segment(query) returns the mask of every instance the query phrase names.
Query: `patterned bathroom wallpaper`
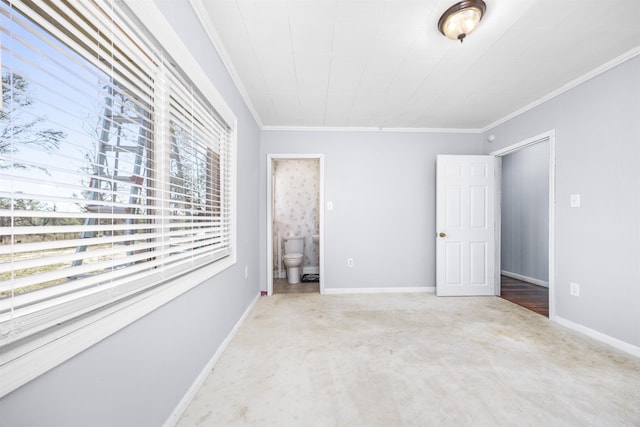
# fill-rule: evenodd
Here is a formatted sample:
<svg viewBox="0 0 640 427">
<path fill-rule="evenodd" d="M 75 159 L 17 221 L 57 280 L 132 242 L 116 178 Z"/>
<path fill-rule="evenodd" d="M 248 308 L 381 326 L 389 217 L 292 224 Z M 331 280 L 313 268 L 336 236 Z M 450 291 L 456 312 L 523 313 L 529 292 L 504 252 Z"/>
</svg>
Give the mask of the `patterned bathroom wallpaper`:
<svg viewBox="0 0 640 427">
<path fill-rule="evenodd" d="M 278 233 L 283 237 L 293 235 L 305 237 L 304 259 L 303 266 L 319 266 L 318 246 L 313 243 L 311 236 L 319 233 L 319 159 L 284 159 L 274 161 L 273 168 L 274 179 L 272 185 L 274 205 L 273 219 L 274 267 L 274 275 L 278 271 L 277 249 Z M 282 240 L 281 254 L 284 254 L 284 241 Z"/>
</svg>

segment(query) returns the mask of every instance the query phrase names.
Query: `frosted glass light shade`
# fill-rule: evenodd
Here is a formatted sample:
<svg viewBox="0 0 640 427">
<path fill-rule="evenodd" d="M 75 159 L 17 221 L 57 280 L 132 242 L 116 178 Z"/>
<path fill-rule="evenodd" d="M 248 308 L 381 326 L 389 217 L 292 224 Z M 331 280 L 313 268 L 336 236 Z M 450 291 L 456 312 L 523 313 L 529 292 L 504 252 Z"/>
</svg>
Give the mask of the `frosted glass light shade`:
<svg viewBox="0 0 640 427">
<path fill-rule="evenodd" d="M 486 4 L 481 0 L 466 0 L 458 3 L 448 9 L 442 16 L 439 21 L 438 26 L 440 32 L 450 39 L 463 41 L 463 39 L 475 30 L 481 20 L 486 9 Z"/>
</svg>

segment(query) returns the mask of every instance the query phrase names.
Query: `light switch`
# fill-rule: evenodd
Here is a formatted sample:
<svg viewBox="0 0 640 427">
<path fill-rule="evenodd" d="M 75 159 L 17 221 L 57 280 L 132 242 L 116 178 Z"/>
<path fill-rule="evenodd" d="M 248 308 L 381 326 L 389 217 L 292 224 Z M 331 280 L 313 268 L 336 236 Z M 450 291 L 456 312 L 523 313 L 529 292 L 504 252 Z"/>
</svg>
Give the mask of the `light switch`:
<svg viewBox="0 0 640 427">
<path fill-rule="evenodd" d="M 571 195 L 570 196 L 570 207 L 575 207 L 573 208 L 580 207 L 580 195 L 578 194 L 573 194 Z"/>
<path fill-rule="evenodd" d="M 327 201 L 327 210 L 333 210 L 333 202 L 329 201 L 328 203 Z"/>
</svg>

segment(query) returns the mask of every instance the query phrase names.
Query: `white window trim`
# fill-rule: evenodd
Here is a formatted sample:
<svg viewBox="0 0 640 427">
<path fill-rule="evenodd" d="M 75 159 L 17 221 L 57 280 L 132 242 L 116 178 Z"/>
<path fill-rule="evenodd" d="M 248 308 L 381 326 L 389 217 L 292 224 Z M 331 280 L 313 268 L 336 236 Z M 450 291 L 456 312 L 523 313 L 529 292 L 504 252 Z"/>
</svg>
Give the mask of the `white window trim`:
<svg viewBox="0 0 640 427">
<path fill-rule="evenodd" d="M 127 6 L 180 66 L 230 127 L 231 171 L 230 205 L 232 222 L 231 233 L 231 255 L 215 262 L 180 276 L 179 280 L 174 279 L 163 285 L 93 314 L 72 322 L 42 337 L 29 341 L 28 345 L 32 350 L 8 363 L 0 368 L 0 397 L 4 396 L 143 317 L 200 284 L 236 264 L 237 220 L 237 157 L 237 119 L 204 71 L 153 2 L 128 2 Z"/>
</svg>

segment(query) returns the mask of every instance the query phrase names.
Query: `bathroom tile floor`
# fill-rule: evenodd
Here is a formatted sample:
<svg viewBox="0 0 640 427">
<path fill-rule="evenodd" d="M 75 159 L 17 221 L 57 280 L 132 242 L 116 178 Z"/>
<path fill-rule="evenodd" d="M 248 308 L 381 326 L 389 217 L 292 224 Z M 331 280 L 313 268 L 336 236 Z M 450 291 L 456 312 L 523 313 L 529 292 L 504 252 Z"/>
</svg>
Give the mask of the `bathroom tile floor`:
<svg viewBox="0 0 640 427">
<path fill-rule="evenodd" d="M 319 293 L 319 282 L 302 283 L 294 284 L 289 284 L 287 279 L 274 279 L 273 286 L 273 294 L 283 294 L 306 293 Z"/>
</svg>

